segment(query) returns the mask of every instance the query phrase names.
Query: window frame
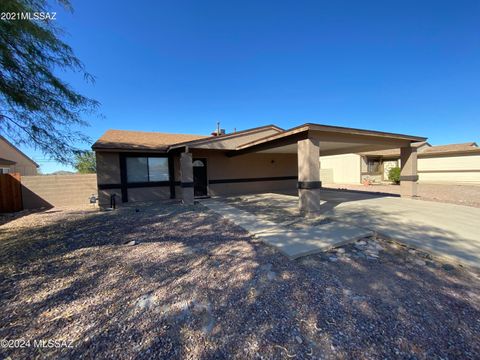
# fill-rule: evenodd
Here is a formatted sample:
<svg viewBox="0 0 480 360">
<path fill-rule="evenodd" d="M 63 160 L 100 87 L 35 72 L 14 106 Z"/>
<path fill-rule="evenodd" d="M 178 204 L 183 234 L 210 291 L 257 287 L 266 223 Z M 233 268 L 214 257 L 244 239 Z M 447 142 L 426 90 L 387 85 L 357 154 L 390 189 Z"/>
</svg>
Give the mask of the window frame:
<svg viewBox="0 0 480 360">
<path fill-rule="evenodd" d="M 381 174 L 382 172 L 382 168 L 381 170 L 382 163 L 381 158 L 367 158 L 367 173 L 370 174 Z M 377 162 L 378 164 L 377 171 L 372 171 L 371 169 L 372 163 L 374 163 Z"/>
<path fill-rule="evenodd" d="M 167 155 L 159 154 L 145 154 L 125 154 L 124 159 L 125 157 L 125 180 L 128 187 L 156 186 L 164 186 L 170 184 L 171 180 L 170 162 Z M 133 182 L 128 181 L 128 158 L 147 158 L 146 164 L 147 168 L 147 181 L 131 181 Z M 150 181 L 150 173 L 149 158 L 162 158 L 166 159 L 167 163 L 167 171 L 168 179 L 164 180 L 156 181 Z"/>
</svg>

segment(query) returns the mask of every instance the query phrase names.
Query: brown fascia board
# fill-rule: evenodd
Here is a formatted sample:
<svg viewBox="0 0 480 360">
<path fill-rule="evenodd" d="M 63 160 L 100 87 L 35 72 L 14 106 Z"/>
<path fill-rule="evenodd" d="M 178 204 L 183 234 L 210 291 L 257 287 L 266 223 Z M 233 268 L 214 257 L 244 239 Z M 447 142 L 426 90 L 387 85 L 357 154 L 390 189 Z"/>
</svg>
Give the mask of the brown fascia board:
<svg viewBox="0 0 480 360">
<path fill-rule="evenodd" d="M 369 135 L 387 137 L 394 137 L 398 139 L 407 140 L 413 142 L 423 142 L 427 140 L 427 138 L 423 137 L 392 133 L 359 129 L 325 125 L 311 123 L 307 123 L 287 130 L 280 134 L 272 135 L 243 144 L 236 148 L 239 150 L 264 142 L 277 139 L 277 138 L 286 137 L 300 132 L 312 130 L 331 132 L 337 132 L 356 135 Z"/>
<path fill-rule="evenodd" d="M 195 140 L 179 143 L 170 146 L 168 150 L 169 151 L 188 146 L 189 147 L 202 144 L 208 143 L 214 141 L 228 139 L 233 138 L 237 136 L 244 135 L 249 133 L 253 133 L 270 128 L 276 130 L 280 132 L 284 132 L 285 130 L 275 125 L 272 124 L 268 125 L 252 128 L 224 135 L 218 136 L 211 136 L 206 138 Z"/>
<path fill-rule="evenodd" d="M 28 160 L 34 164 L 37 168 L 39 168 L 39 164 L 38 164 L 34 161 L 28 156 L 19 149 L 4 137 L 1 135 L 0 134 L 0 139 L 4 140 L 6 143 L 16 151 L 26 158 Z"/>
<path fill-rule="evenodd" d="M 384 137 L 393 137 L 397 139 L 406 140 L 413 142 L 424 142 L 428 139 L 425 137 L 415 136 L 403 134 L 386 132 L 353 128 L 334 126 L 326 125 L 311 123 L 307 123 L 306 126 L 309 126 L 309 130 L 315 130 L 331 132 L 336 132 L 352 134 L 365 135 L 370 135 Z"/>
<path fill-rule="evenodd" d="M 158 148 L 138 147 L 128 147 L 130 148 L 122 147 L 115 148 L 113 147 L 100 147 L 96 146 L 96 147 L 92 146 L 92 150 L 96 152 L 132 152 L 153 153 L 167 153 L 167 148 Z"/>
</svg>

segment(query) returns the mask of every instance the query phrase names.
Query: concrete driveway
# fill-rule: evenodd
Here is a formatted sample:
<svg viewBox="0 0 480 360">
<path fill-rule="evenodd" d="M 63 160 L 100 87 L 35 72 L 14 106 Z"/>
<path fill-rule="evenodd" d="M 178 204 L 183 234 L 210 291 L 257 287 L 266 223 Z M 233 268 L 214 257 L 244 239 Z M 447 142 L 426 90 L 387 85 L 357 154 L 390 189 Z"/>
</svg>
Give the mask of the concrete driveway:
<svg viewBox="0 0 480 360">
<path fill-rule="evenodd" d="M 404 243 L 417 248 L 423 249 L 438 255 L 447 257 L 476 267 L 480 267 L 480 232 L 478 227 L 480 223 L 480 209 L 466 206 L 394 197 L 378 197 L 367 199 L 338 202 L 339 197 L 344 195 L 326 191 L 323 197 L 326 201 L 322 206 L 326 212 L 325 215 L 337 221 L 341 221 L 375 231 L 384 237 Z"/>
<path fill-rule="evenodd" d="M 320 218 L 327 218 L 338 226 L 350 226 L 373 231 L 385 238 L 395 240 L 413 247 L 425 250 L 437 255 L 449 258 L 451 260 L 478 267 L 480 266 L 480 232 L 478 228 L 480 221 L 480 208 L 396 197 L 390 195 L 372 194 L 362 192 L 329 190 L 322 190 L 321 214 Z M 259 219 L 281 224 L 295 217 L 298 202 L 298 198 L 292 194 L 260 194 L 246 196 L 237 204 L 240 208 L 256 216 L 257 226 Z M 326 225 L 314 225 L 311 221 L 309 227 L 315 226 L 319 230 Z M 303 237 L 311 245 L 317 240 Z M 234 199 L 229 205 L 237 206 Z"/>
</svg>

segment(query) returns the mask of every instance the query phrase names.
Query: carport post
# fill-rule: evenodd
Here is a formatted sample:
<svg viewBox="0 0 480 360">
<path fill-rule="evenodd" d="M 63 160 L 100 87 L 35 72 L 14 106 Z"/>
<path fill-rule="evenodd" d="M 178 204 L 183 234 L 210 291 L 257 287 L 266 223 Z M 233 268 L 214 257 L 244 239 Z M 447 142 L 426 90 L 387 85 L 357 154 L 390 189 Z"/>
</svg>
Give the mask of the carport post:
<svg viewBox="0 0 480 360">
<path fill-rule="evenodd" d="M 187 152 L 182 152 L 180 158 L 181 181 L 182 195 L 182 199 L 185 204 L 193 204 L 194 200 L 193 174 L 192 153 Z"/>
<path fill-rule="evenodd" d="M 299 205 L 299 210 L 307 215 L 311 215 L 320 212 L 320 189 L 321 185 L 320 178 L 320 162 L 319 158 L 320 154 L 319 143 L 320 145 L 319 139 L 309 137 L 306 139 L 297 142 L 298 172 L 298 183 Z"/>
<path fill-rule="evenodd" d="M 402 147 L 400 152 L 401 162 L 401 173 L 400 180 L 401 192 L 402 196 L 407 197 L 413 197 L 417 196 L 417 183 L 418 179 L 417 166 L 417 147 L 407 146 L 409 147 Z"/>
</svg>

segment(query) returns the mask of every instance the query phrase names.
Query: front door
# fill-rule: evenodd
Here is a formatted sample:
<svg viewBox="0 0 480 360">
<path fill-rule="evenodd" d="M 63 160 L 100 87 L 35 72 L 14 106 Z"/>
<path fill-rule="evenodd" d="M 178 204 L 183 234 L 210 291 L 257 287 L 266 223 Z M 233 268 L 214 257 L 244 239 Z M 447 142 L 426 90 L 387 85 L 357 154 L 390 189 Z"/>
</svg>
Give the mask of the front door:
<svg viewBox="0 0 480 360">
<path fill-rule="evenodd" d="M 193 159 L 193 169 L 194 191 L 194 196 L 199 197 L 208 196 L 207 189 L 207 163 L 206 159 L 200 159 L 196 158 L 198 159 Z"/>
</svg>

